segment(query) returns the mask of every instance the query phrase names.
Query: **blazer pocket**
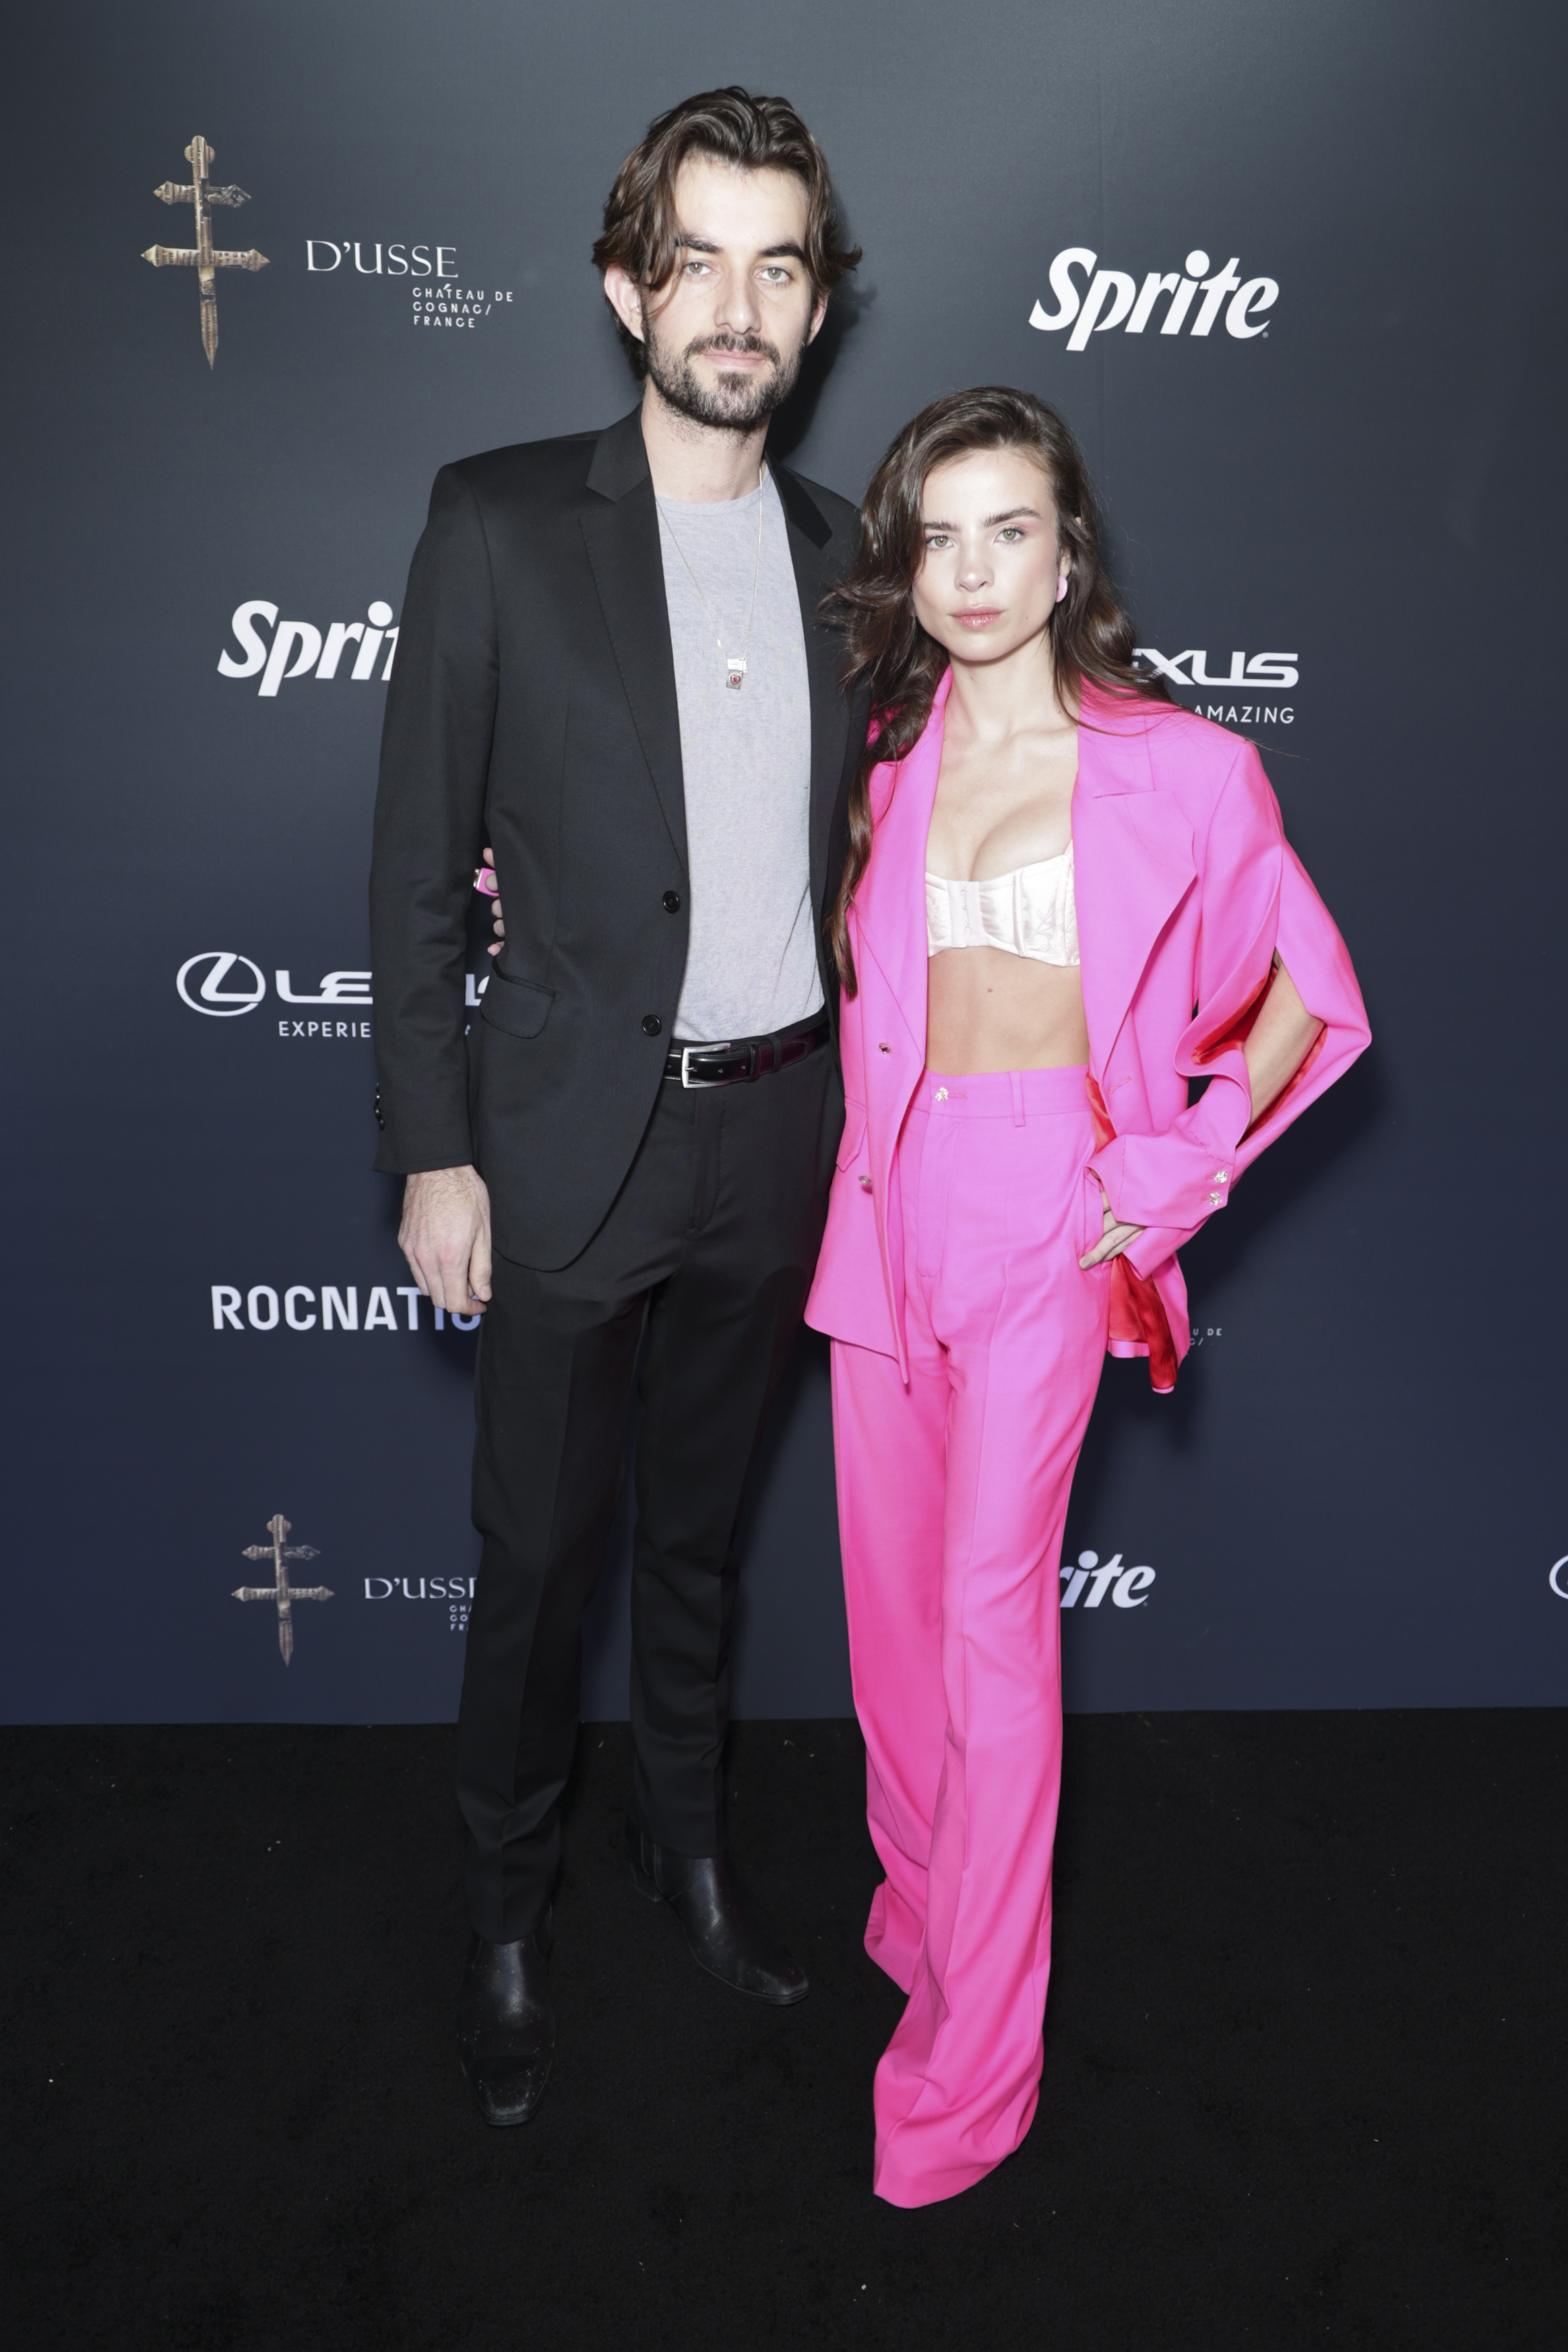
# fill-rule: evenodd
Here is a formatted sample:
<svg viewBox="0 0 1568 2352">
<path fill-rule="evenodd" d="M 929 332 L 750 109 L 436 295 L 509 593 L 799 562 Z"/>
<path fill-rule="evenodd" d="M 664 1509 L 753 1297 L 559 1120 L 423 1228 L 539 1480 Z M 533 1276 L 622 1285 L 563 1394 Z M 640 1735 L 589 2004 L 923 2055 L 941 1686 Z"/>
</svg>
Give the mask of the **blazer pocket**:
<svg viewBox="0 0 1568 2352">
<path fill-rule="evenodd" d="M 864 1144 L 867 1126 L 867 1114 L 865 1106 L 845 1099 L 845 1122 L 837 1155 L 836 1165 L 840 1171 L 848 1169 L 860 1153 Z"/>
<path fill-rule="evenodd" d="M 480 1001 L 481 1016 L 486 1024 L 518 1038 L 533 1038 L 540 1034 L 555 999 L 555 992 L 533 982 L 516 979 L 495 970 Z"/>
</svg>

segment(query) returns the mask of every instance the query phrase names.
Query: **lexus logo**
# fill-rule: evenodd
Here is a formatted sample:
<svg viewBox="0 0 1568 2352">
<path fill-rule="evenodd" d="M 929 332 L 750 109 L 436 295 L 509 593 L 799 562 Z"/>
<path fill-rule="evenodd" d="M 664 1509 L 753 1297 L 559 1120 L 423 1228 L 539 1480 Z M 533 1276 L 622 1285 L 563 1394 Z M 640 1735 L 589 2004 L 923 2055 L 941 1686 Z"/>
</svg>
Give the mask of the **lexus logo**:
<svg viewBox="0 0 1568 2352">
<path fill-rule="evenodd" d="M 207 951 L 186 960 L 176 974 L 177 993 L 190 1010 L 214 1017 L 234 1017 L 254 1011 L 264 1000 L 267 987 L 264 971 L 248 958 L 231 951 Z M 368 1013 L 371 1002 L 370 971 L 340 969 L 325 973 L 317 992 L 296 992 L 290 970 L 279 969 L 273 973 L 277 995 L 285 1004 L 330 1007 Z M 280 1023 L 280 1034 L 370 1036 L 370 1024 L 314 1022 Z M 237 965 L 255 985 L 247 985 L 235 971 Z"/>
<path fill-rule="evenodd" d="M 193 1011 L 214 1017 L 231 1018 L 251 1012 L 261 1003 L 267 991 L 263 971 L 247 958 L 229 951 L 206 951 L 188 959 L 177 972 L 176 984 L 181 1000 Z M 242 967 L 255 985 L 225 990 L 225 984 L 236 965 Z"/>
<path fill-rule="evenodd" d="M 1558 1597 L 1568 1600 L 1568 1590 L 1560 1580 L 1564 1570 L 1568 1569 L 1568 1554 L 1556 1561 L 1549 1572 L 1548 1580 L 1552 1591 Z"/>
<path fill-rule="evenodd" d="M 1207 671 L 1208 651 L 1202 649 L 1186 649 L 1171 657 L 1152 647 L 1136 647 L 1133 659 L 1179 688 L 1228 688 L 1256 690 L 1272 688 L 1287 690 L 1298 685 L 1300 676 L 1297 653 L 1270 651 L 1248 656 L 1243 649 L 1230 652 L 1228 670 L 1213 676 Z"/>
</svg>

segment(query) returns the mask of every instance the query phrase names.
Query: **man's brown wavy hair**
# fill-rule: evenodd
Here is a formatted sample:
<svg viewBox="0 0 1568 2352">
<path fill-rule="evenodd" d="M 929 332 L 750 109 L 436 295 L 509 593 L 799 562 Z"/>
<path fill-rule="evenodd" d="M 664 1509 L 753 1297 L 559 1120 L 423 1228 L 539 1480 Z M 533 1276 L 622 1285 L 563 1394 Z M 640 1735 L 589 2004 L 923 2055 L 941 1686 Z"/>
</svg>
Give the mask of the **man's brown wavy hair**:
<svg viewBox="0 0 1568 2352">
<path fill-rule="evenodd" d="M 613 262 L 624 268 L 648 296 L 667 286 L 680 261 L 680 231 L 674 203 L 674 184 L 683 162 L 695 153 L 706 154 L 746 171 L 770 169 L 789 172 L 801 182 L 807 196 L 806 268 L 818 296 L 825 296 L 861 258 L 860 248 L 841 243 L 835 197 L 823 152 L 795 110 L 781 97 L 754 97 L 737 85 L 689 97 L 660 116 L 622 165 L 604 207 L 602 233 L 593 245 L 592 261 L 601 273 Z M 646 373 L 645 347 L 617 320 L 618 331 L 639 375 Z"/>
<path fill-rule="evenodd" d="M 858 555 L 823 604 L 824 616 L 842 629 L 847 642 L 846 692 L 869 689 L 872 732 L 849 793 L 848 852 L 840 890 L 825 928 L 844 994 L 858 992 L 846 918 L 873 849 L 870 777 L 877 764 L 904 758 L 923 733 L 948 660 L 947 652 L 919 625 L 912 587 L 925 557 L 921 514 L 925 480 L 934 467 L 974 451 L 1017 448 L 1038 464 L 1047 478 L 1057 516 L 1060 549 L 1071 558 L 1066 595 L 1052 609 L 1047 635 L 1057 694 L 1065 709 L 1077 710 L 1085 681 L 1119 695 L 1170 703 L 1167 689 L 1134 663 L 1134 626 L 1103 567 L 1095 492 L 1080 446 L 1064 419 L 1032 394 L 1004 387 L 980 387 L 946 395 L 927 405 L 897 436 L 880 463 L 862 500 Z"/>
</svg>

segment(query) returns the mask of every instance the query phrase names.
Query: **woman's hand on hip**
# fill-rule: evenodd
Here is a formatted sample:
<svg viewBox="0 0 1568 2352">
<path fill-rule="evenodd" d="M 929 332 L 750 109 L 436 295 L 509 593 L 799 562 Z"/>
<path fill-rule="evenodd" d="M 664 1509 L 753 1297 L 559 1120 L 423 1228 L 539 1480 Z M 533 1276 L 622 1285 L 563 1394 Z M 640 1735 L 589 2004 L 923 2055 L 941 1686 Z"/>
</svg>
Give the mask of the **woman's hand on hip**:
<svg viewBox="0 0 1568 2352">
<path fill-rule="evenodd" d="M 1103 1232 L 1101 1239 L 1091 1252 L 1079 1260 L 1081 1268 L 1087 1270 L 1120 1255 L 1144 1230 L 1140 1225 L 1121 1223 L 1116 1220 L 1103 1190 Z"/>
<path fill-rule="evenodd" d="M 483 852 L 483 865 L 476 871 L 475 890 L 492 900 L 494 941 L 486 950 L 492 959 L 501 953 L 505 929 L 493 848 L 487 845 Z"/>
</svg>

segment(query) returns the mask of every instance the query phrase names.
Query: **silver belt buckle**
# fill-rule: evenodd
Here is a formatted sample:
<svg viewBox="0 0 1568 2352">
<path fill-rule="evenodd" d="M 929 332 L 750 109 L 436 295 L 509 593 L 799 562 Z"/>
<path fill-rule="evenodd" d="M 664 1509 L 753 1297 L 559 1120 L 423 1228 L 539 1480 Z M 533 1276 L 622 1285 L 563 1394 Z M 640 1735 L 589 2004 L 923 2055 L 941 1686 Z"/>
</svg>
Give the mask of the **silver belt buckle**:
<svg viewBox="0 0 1568 2352">
<path fill-rule="evenodd" d="M 706 1090 L 731 1083 L 722 1078 L 694 1077 L 690 1072 L 690 1059 L 693 1055 L 706 1055 L 727 1053 L 732 1050 L 733 1040 L 720 1044 L 706 1043 L 686 1045 L 682 1050 L 681 1066 L 681 1084 L 685 1090 Z"/>
</svg>

